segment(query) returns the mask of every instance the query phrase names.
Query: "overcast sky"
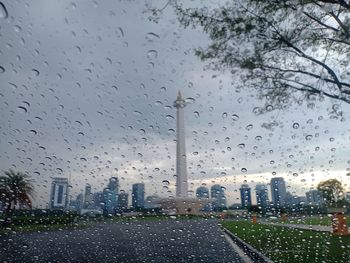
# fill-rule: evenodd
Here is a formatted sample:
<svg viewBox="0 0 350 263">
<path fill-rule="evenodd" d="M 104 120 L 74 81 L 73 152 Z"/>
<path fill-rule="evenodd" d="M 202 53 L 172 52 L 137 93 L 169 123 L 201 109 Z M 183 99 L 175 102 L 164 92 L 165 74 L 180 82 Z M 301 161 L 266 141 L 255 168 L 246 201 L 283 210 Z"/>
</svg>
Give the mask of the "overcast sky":
<svg viewBox="0 0 350 263">
<path fill-rule="evenodd" d="M 349 137 L 349 105 L 339 104 L 346 116 L 343 120 L 333 118 L 328 114 L 335 102 L 328 100 L 315 103 L 314 107 L 296 105 L 284 111 L 272 111 L 262 115 L 255 115 L 256 107 L 262 107 L 265 103 L 257 99 L 255 93 L 248 91 L 236 92 L 235 86 L 239 84 L 239 71 L 235 77 L 225 72 L 214 72 L 205 70 L 205 62 L 201 62 L 193 53 L 194 48 L 208 44 L 208 38 L 199 31 L 181 28 L 170 8 L 166 9 L 157 24 L 148 20 L 146 3 L 162 6 L 165 1 L 67 1 L 45 0 L 38 1 L 1 0 L 8 11 L 0 10 L 0 166 L 2 170 L 12 169 L 29 173 L 35 181 L 36 194 L 34 206 L 45 207 L 48 201 L 52 177 L 69 177 L 72 186 L 70 194 L 74 197 L 84 189 L 86 183 L 92 184 L 93 191 L 101 191 L 111 176 L 118 176 L 122 189 L 129 192 L 133 183 L 143 181 L 146 185 L 146 194 L 157 194 L 167 196 L 175 195 L 175 109 L 172 105 L 178 90 L 182 91 L 188 102 L 185 112 L 185 118 L 190 188 L 193 192 L 200 185 L 210 186 L 217 183 L 225 186 L 229 204 L 239 202 L 237 191 L 242 183 L 246 182 L 254 187 L 256 183 L 268 183 L 273 176 L 284 176 L 290 192 L 301 195 L 324 179 L 334 177 L 340 179 L 349 191 L 350 177 L 346 175 L 350 162 Z M 170 185 L 162 185 L 162 180 L 170 180 Z"/>
</svg>

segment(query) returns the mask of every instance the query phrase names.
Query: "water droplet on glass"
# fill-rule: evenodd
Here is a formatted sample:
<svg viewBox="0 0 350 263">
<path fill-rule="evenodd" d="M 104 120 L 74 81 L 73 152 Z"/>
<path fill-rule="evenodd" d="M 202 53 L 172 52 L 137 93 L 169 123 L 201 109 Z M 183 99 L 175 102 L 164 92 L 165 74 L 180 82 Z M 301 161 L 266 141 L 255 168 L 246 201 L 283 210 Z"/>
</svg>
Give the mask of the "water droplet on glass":
<svg viewBox="0 0 350 263">
<path fill-rule="evenodd" d="M 228 115 L 225 111 L 222 115 L 222 118 L 225 119 L 226 119 Z"/>
<path fill-rule="evenodd" d="M 200 115 L 198 111 L 196 111 L 195 110 L 194 115 L 196 118 L 200 117 Z"/>
<path fill-rule="evenodd" d="M 17 109 L 18 107 L 19 111 L 23 113 L 23 112 L 27 113 L 28 110 L 26 110 L 28 109 L 23 106 L 18 106 Z"/>
<path fill-rule="evenodd" d="M 147 58 L 151 60 L 156 59 L 158 56 L 158 52 L 155 50 L 149 50 L 147 53 Z"/>
<path fill-rule="evenodd" d="M 171 183 L 167 180 L 163 180 L 162 183 L 167 186 L 168 185 Z"/>
<path fill-rule="evenodd" d="M 17 33 L 22 31 L 22 28 L 20 26 L 16 25 L 14 27 L 15 32 L 17 32 Z"/>
<path fill-rule="evenodd" d="M 166 115 L 166 119 L 171 120 L 172 119 L 176 119 L 171 115 Z"/>
<path fill-rule="evenodd" d="M 191 97 L 189 97 L 184 100 L 188 103 L 194 103 L 195 101 L 195 99 Z"/>
<path fill-rule="evenodd" d="M 311 140 L 313 136 L 312 135 L 308 135 L 304 138 L 308 141 L 310 141 Z"/>
<path fill-rule="evenodd" d="M 4 73 L 5 72 L 5 68 L 1 66 L 0 67 L 0 73 Z"/>
<path fill-rule="evenodd" d="M 160 37 L 159 35 L 152 32 L 150 32 L 146 34 L 146 41 L 147 39 L 150 43 L 151 42 L 155 40 L 160 38 Z"/>
<path fill-rule="evenodd" d="M 300 123 L 293 123 L 293 127 L 294 129 L 298 129 L 300 125 L 298 124 Z"/>
<path fill-rule="evenodd" d="M 242 168 L 241 171 L 242 172 L 244 173 L 248 171 L 247 170 L 246 168 Z"/>
<path fill-rule="evenodd" d="M 40 72 L 38 70 L 34 69 L 32 69 L 32 75 L 36 77 L 39 76 Z"/>
<path fill-rule="evenodd" d="M 238 143 L 238 147 L 242 149 L 246 148 L 245 147 L 245 144 L 243 143 L 239 144 Z"/>
<path fill-rule="evenodd" d="M 248 124 L 250 125 L 246 126 L 246 130 L 249 131 L 253 128 L 253 125 L 252 124 Z"/>
<path fill-rule="evenodd" d="M 0 3 L 0 20 L 1 18 L 6 19 L 8 17 L 8 13 L 6 8 L 4 4 L 1 2 Z"/>
<path fill-rule="evenodd" d="M 120 27 L 119 26 L 115 32 L 118 38 L 120 38 L 124 37 L 124 32 L 122 28 Z"/>
<path fill-rule="evenodd" d="M 239 116 L 235 114 L 234 113 L 231 117 L 233 121 L 237 121 L 239 118 Z"/>
</svg>

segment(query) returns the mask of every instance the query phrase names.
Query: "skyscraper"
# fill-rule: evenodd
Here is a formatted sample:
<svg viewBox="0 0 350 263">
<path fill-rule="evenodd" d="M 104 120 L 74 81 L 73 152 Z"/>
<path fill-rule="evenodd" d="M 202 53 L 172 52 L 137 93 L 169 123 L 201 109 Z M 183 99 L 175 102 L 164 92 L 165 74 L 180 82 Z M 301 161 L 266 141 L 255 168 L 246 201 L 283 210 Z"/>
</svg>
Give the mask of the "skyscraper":
<svg viewBox="0 0 350 263">
<path fill-rule="evenodd" d="M 103 209 L 105 214 L 115 214 L 118 209 L 118 197 L 119 185 L 118 178 L 116 177 L 111 177 L 109 180 L 109 182 L 107 188 L 104 189 L 103 193 L 104 207 Z"/>
<path fill-rule="evenodd" d="M 145 185 L 142 183 L 137 183 L 132 185 L 132 204 L 135 209 L 137 209 L 144 208 L 145 194 Z"/>
<path fill-rule="evenodd" d="M 216 184 L 211 187 L 211 197 L 213 200 L 212 205 L 214 210 L 215 209 L 222 209 L 226 207 L 226 199 L 224 191 L 224 188 L 220 185 Z"/>
<path fill-rule="evenodd" d="M 285 204 L 287 195 L 286 190 L 286 186 L 283 178 L 281 177 L 276 177 L 271 179 L 271 183 L 270 188 L 271 186 L 271 191 L 272 201 L 275 206 L 284 206 Z"/>
<path fill-rule="evenodd" d="M 317 190 L 311 190 L 307 192 L 306 193 L 306 201 L 308 205 L 322 205 L 324 202 L 321 192 Z"/>
<path fill-rule="evenodd" d="M 53 178 L 51 189 L 50 202 L 50 208 L 53 209 L 66 209 L 68 205 L 68 188 L 69 184 L 67 178 Z"/>
<path fill-rule="evenodd" d="M 177 98 L 174 104 L 177 110 L 177 138 L 176 147 L 177 145 L 176 152 L 176 197 L 180 197 L 184 198 L 188 197 L 188 192 L 187 169 L 186 153 L 185 138 L 184 115 L 184 107 L 186 106 L 186 102 L 182 97 L 179 90 Z"/>
<path fill-rule="evenodd" d="M 246 208 L 251 206 L 252 205 L 251 194 L 251 188 L 246 184 L 242 184 L 240 190 L 241 204 L 242 208 Z"/>
<path fill-rule="evenodd" d="M 198 187 L 196 190 L 196 197 L 200 199 L 202 198 L 207 199 L 209 198 L 209 189 L 207 187 L 201 186 L 202 187 Z"/>
<path fill-rule="evenodd" d="M 91 191 L 91 186 L 90 184 L 86 184 L 85 188 L 84 199 L 84 203 L 83 208 L 86 209 L 92 209 L 94 205 L 93 199 L 93 195 Z"/>
<path fill-rule="evenodd" d="M 128 208 L 128 194 L 121 190 L 121 192 L 118 196 L 118 210 L 122 212 L 127 210 Z"/>
<path fill-rule="evenodd" d="M 256 191 L 256 195 L 257 205 L 262 208 L 266 208 L 269 204 L 268 193 L 267 186 L 264 184 L 257 184 L 255 189 Z"/>
</svg>

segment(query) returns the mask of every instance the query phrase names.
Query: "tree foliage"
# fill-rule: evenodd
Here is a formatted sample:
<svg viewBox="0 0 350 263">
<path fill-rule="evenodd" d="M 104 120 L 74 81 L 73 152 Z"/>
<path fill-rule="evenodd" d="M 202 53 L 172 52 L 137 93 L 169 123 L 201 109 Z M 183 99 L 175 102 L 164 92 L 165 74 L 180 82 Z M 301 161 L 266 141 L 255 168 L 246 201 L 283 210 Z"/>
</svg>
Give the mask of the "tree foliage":
<svg viewBox="0 0 350 263">
<path fill-rule="evenodd" d="M 329 179 L 318 184 L 317 188 L 321 193 L 325 201 L 327 206 L 331 207 L 335 207 L 344 205 L 346 203 L 344 199 L 344 189 L 341 182 L 336 179 Z"/>
<path fill-rule="evenodd" d="M 34 188 L 30 179 L 29 175 L 17 171 L 17 173 L 10 169 L 9 171 L 4 171 L 4 176 L 0 176 L 0 200 L 5 206 L 5 211 L 8 213 L 16 209 L 17 205 L 25 205 L 31 208 L 32 206 L 31 198 L 34 193 Z"/>
<path fill-rule="evenodd" d="M 196 53 L 201 59 L 209 62 L 209 66 L 215 70 L 229 70 L 233 74 L 240 76 L 241 84 L 236 84 L 237 90 L 249 87 L 256 89 L 261 98 L 265 98 L 268 104 L 272 104 L 276 108 L 282 108 L 294 102 L 302 103 L 306 99 L 310 107 L 314 106 L 316 101 L 326 97 L 350 103 L 350 1 L 322 0 L 288 0 L 284 1 L 274 0 L 269 1 L 263 0 L 233 0 L 222 6 L 214 8 L 208 6 L 187 8 L 179 1 L 168 1 L 175 9 L 180 23 L 185 27 L 199 27 L 209 36 L 210 42 L 208 46 L 197 48 Z M 336 106 L 332 109 L 337 115 L 341 114 Z"/>
</svg>

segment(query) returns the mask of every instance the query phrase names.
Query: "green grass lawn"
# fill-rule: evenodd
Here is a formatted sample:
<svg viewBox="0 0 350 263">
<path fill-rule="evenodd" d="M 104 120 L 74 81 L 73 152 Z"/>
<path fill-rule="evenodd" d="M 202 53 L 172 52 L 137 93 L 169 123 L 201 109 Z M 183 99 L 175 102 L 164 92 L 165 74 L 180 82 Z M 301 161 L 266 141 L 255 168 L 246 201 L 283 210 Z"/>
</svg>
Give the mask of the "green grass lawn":
<svg viewBox="0 0 350 263">
<path fill-rule="evenodd" d="M 314 216 L 316 217 L 309 217 L 298 219 L 289 219 L 286 223 L 303 224 L 310 225 L 315 225 L 330 226 L 331 224 L 331 217 L 325 216 L 318 216 L 320 217 Z M 347 225 L 350 226 L 350 216 L 348 216 L 346 217 Z"/>
<path fill-rule="evenodd" d="M 327 262 L 346 263 L 350 263 L 350 236 L 342 236 L 344 237 L 335 236 L 329 233 L 306 230 L 299 230 L 278 226 L 271 226 L 258 224 L 254 225 L 250 222 L 242 221 L 225 221 L 221 224 L 230 231 L 260 251 L 275 262 L 288 263 L 299 263 L 303 262 L 314 263 Z"/>
</svg>

